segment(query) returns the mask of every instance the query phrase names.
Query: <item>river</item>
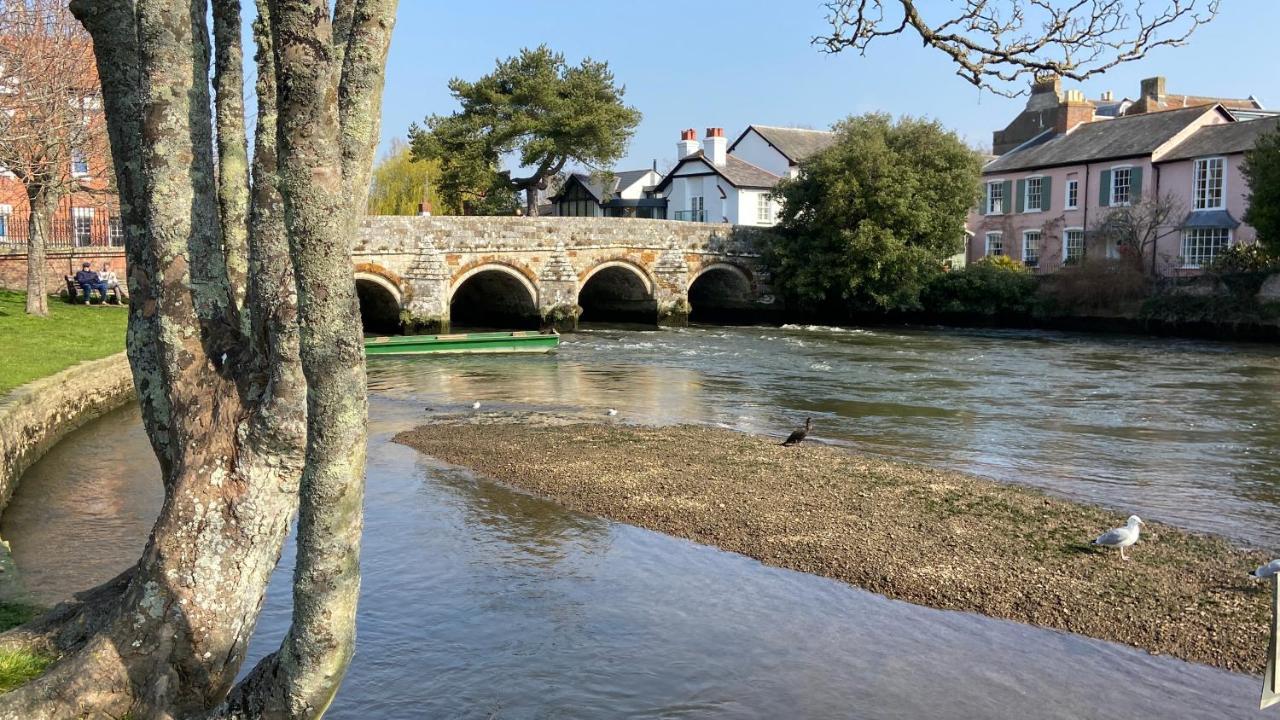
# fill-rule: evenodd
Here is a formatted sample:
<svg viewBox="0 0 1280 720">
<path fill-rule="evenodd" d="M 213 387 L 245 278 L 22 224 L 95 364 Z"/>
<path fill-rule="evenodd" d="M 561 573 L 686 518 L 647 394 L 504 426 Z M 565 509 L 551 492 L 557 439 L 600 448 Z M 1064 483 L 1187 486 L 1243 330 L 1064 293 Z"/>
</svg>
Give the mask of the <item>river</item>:
<svg viewBox="0 0 1280 720">
<path fill-rule="evenodd" d="M 866 451 L 973 471 L 1272 548 L 1280 538 L 1275 471 L 1280 452 L 1274 405 L 1280 366 L 1273 347 L 1048 333 L 795 328 L 699 328 L 645 332 L 602 328 L 568 336 L 555 356 L 378 359 L 370 363 L 371 423 L 363 587 L 357 656 L 330 718 L 752 717 L 949 718 L 1255 717 L 1257 680 L 1101 642 L 975 615 L 922 608 L 643 530 L 575 514 L 436 463 L 388 440 L 396 431 L 482 401 L 484 413 L 532 409 L 591 417 L 615 407 L 624 422 L 703 422 L 778 435 L 811 414 L 818 439 Z M 120 410 L 70 436 L 27 473 L 0 525 L 31 595 L 46 603 L 110 577 L 136 558 L 160 503 L 159 479 L 135 407 Z M 288 624 L 290 569 L 286 560 L 275 576 L 250 656 L 258 658 L 275 647 Z"/>
</svg>

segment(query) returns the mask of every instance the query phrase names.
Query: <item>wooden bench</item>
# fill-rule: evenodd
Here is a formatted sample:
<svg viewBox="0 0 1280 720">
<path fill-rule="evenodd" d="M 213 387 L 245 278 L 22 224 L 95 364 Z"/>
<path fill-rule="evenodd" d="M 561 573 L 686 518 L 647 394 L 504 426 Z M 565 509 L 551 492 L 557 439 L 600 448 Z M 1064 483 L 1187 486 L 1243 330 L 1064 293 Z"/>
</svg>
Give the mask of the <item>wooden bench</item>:
<svg viewBox="0 0 1280 720">
<path fill-rule="evenodd" d="M 83 295 L 83 291 L 79 284 L 75 281 L 74 277 L 69 275 L 64 275 L 64 280 L 66 287 L 68 302 L 74 304 L 81 302 Z M 109 290 L 114 299 L 114 304 L 122 304 L 123 297 L 118 286 Z M 104 294 L 101 298 L 101 302 L 106 303 L 108 297 Z M 90 299 L 92 302 L 92 295 Z"/>
</svg>

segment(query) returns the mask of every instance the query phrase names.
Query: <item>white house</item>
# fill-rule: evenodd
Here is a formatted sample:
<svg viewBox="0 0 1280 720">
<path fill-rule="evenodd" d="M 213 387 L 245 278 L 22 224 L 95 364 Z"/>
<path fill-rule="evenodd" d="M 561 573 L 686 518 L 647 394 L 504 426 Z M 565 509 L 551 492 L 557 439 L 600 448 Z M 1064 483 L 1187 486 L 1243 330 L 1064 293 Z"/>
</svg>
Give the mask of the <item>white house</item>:
<svg viewBox="0 0 1280 720">
<path fill-rule="evenodd" d="M 763 226 L 771 226 L 777 223 L 778 202 L 771 192 L 781 179 L 796 177 L 800 161 L 831 144 L 834 137 L 832 132 L 752 125 L 748 127 L 730 147 L 721 128 L 708 128 L 704 140 L 699 145 L 695 129 L 683 130 L 678 147 L 678 162 L 653 191 L 667 200 L 667 219 Z"/>
</svg>

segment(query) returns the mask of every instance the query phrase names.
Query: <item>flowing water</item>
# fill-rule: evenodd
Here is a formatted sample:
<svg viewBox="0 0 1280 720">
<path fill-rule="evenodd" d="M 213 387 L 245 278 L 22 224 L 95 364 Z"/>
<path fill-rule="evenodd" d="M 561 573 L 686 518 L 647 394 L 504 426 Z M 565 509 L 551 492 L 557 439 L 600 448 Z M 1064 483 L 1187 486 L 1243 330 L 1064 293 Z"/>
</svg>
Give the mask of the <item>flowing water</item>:
<svg viewBox="0 0 1280 720">
<path fill-rule="evenodd" d="M 1271 347 L 1019 332 L 717 328 L 651 332 L 604 329 L 568 336 L 555 356 L 378 359 L 370 363 L 371 423 L 363 587 L 357 655 L 330 718 L 785 717 L 898 718 L 1240 718 L 1256 716 L 1257 679 L 1163 658 L 1111 644 L 979 616 L 922 608 L 643 530 L 577 515 L 434 462 L 388 440 L 393 434 L 435 415 L 462 412 L 477 398 L 487 412 L 530 408 L 590 417 L 614 406 L 624 421 L 709 423 L 776 434 L 812 414 L 820 441 L 979 472 L 1274 548 L 1280 535 L 1274 470 L 1280 455 L 1274 406 L 1280 363 Z M 160 502 L 159 479 L 135 408 L 126 408 L 76 432 L 27 473 L 0 525 L 33 597 L 48 603 L 113 575 L 137 557 Z M 275 648 L 288 625 L 290 569 L 284 562 L 274 579 L 251 653 L 255 659 Z"/>
</svg>

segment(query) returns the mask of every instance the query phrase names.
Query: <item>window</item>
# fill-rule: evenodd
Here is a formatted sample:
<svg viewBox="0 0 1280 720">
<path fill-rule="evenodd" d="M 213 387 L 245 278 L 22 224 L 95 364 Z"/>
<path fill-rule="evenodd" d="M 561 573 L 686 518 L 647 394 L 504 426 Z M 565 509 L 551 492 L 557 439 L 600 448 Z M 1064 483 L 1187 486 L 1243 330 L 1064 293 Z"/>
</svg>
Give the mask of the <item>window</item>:
<svg viewBox="0 0 1280 720">
<path fill-rule="evenodd" d="M 1042 235 L 1040 231 L 1025 231 L 1023 237 L 1023 264 L 1028 267 L 1033 268 L 1037 267 L 1040 256 Z"/>
<path fill-rule="evenodd" d="M 1112 172 L 1111 205 L 1126 205 L 1130 204 L 1130 191 L 1132 183 L 1132 168 L 1124 167 L 1126 168 L 1116 168 Z"/>
<path fill-rule="evenodd" d="M 1196 160 L 1194 170 L 1194 210 L 1211 210 L 1224 209 L 1225 158 L 1218 157 Z"/>
<path fill-rule="evenodd" d="M 1079 187 L 1079 181 L 1075 179 L 1069 179 L 1067 182 L 1065 207 L 1068 209 L 1078 209 Z"/>
<path fill-rule="evenodd" d="M 8 205 L 0 205 L 0 244 L 6 243 L 9 239 L 9 235 L 8 231 L 11 219 L 12 211 L 12 206 Z"/>
<path fill-rule="evenodd" d="M 1064 245 L 1063 258 L 1064 264 L 1074 264 L 1078 263 L 1083 259 L 1085 252 L 1085 235 L 1083 229 L 1069 229 L 1065 231 L 1064 240 Z"/>
<path fill-rule="evenodd" d="M 87 157 L 83 151 L 78 149 L 73 149 L 71 153 L 71 158 L 72 172 L 73 176 L 80 177 L 89 175 L 89 166 Z"/>
<path fill-rule="evenodd" d="M 118 216 L 110 216 L 108 228 L 110 245 L 114 247 L 120 247 L 124 245 L 124 238 L 121 218 Z"/>
<path fill-rule="evenodd" d="M 1004 183 L 1001 181 L 987 183 L 987 210 L 986 214 L 998 215 L 1004 213 Z"/>
<path fill-rule="evenodd" d="M 773 223 L 773 219 L 771 201 L 771 196 L 767 193 L 758 193 L 757 223 L 763 225 L 769 225 Z"/>
<path fill-rule="evenodd" d="M 1002 233 L 998 232 L 991 232 L 986 234 L 986 255 L 991 256 L 1000 256 L 1004 255 L 1004 248 L 1003 244 Z"/>
<path fill-rule="evenodd" d="M 695 222 L 705 222 L 705 196 L 691 196 L 690 201 L 690 210 L 691 220 Z"/>
<path fill-rule="evenodd" d="M 1039 177 L 1034 177 L 1025 179 L 1025 198 L 1023 212 L 1039 211 L 1045 209 L 1042 202 L 1043 192 L 1043 178 Z"/>
<path fill-rule="evenodd" d="M 1227 248 L 1230 244 L 1230 231 L 1226 228 L 1197 228 L 1184 231 L 1182 246 L 1182 252 L 1183 268 L 1202 268 L 1212 263 L 1216 256 Z"/>
<path fill-rule="evenodd" d="M 75 246 L 80 247 L 85 247 L 92 244 L 92 230 L 94 211 L 92 208 L 78 208 L 72 208 L 73 230 L 74 234 Z"/>
</svg>

